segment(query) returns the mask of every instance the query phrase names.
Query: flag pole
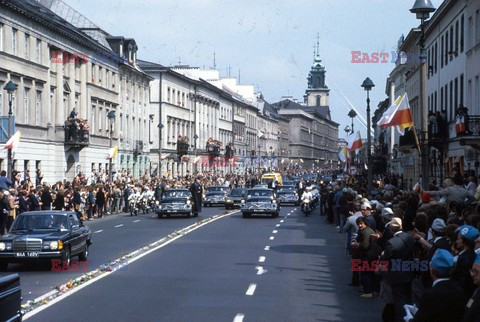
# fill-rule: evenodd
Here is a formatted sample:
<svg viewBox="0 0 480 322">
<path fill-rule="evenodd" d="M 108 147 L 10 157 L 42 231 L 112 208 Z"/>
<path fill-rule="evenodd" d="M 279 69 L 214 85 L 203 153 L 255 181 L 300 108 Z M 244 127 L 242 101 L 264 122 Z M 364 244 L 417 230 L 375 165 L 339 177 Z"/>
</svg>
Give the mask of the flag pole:
<svg viewBox="0 0 480 322">
<path fill-rule="evenodd" d="M 415 139 L 416 145 L 419 155 L 421 155 L 421 150 L 418 137 L 417 132 L 415 127 L 414 126 L 410 128 L 414 130 L 413 131 Z"/>
</svg>

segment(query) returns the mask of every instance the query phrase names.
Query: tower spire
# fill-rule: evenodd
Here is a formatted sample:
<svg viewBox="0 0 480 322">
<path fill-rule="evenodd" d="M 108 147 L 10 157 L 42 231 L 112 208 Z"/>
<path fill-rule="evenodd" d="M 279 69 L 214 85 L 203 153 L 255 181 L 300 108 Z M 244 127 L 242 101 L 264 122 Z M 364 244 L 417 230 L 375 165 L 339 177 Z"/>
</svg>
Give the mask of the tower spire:
<svg viewBox="0 0 480 322">
<path fill-rule="evenodd" d="M 318 32 L 317 34 L 317 38 L 316 51 L 316 55 L 319 55 L 319 42 L 320 36 Z"/>
</svg>

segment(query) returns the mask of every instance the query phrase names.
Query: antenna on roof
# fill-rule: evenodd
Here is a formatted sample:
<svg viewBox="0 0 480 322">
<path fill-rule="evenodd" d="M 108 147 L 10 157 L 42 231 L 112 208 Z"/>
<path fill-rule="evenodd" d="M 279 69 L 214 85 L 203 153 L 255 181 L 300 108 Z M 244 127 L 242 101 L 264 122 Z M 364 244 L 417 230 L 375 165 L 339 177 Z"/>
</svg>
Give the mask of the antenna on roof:
<svg viewBox="0 0 480 322">
<path fill-rule="evenodd" d="M 216 70 L 216 54 L 214 50 L 213 57 L 213 69 Z"/>
<path fill-rule="evenodd" d="M 181 65 L 181 57 L 178 57 L 178 65 Z"/>
<path fill-rule="evenodd" d="M 238 82 L 240 85 L 241 81 L 241 77 L 240 68 L 238 71 Z"/>
</svg>

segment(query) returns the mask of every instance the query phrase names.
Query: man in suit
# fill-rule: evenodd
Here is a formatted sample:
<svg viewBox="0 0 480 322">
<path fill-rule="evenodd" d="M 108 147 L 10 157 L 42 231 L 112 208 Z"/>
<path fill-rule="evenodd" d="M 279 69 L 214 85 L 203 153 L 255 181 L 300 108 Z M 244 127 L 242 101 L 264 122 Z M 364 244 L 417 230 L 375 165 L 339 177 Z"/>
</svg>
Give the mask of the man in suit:
<svg viewBox="0 0 480 322">
<path fill-rule="evenodd" d="M 414 317 L 414 321 L 430 322 L 438 322 L 461 321 L 464 314 L 466 299 L 463 290 L 453 281 L 449 279 L 454 265 L 454 259 L 450 252 L 444 249 L 437 249 L 432 258 L 430 265 L 430 273 L 433 280 L 433 287 L 425 292 L 422 296 L 419 303 L 418 310 Z"/>
<path fill-rule="evenodd" d="M 201 212 L 202 202 L 203 192 L 203 188 L 200 182 L 200 177 L 196 177 L 194 182 L 191 184 L 190 189 L 189 189 L 192 195 L 193 201 L 193 208 L 194 216 L 198 216 L 198 213 Z"/>
<path fill-rule="evenodd" d="M 384 252 L 379 261 L 389 261 L 388 268 L 389 270 L 386 275 L 386 280 L 391 286 L 395 307 L 395 321 L 403 322 L 403 314 L 404 310 L 403 306 L 406 304 L 412 304 L 412 296 L 411 287 L 414 276 L 414 272 L 410 270 L 407 271 L 400 269 L 398 263 L 402 266 L 402 262 L 407 261 L 413 261 L 414 257 L 415 239 L 409 234 L 402 231 L 402 219 L 395 217 L 387 224 L 389 228 L 394 235 L 391 239 L 386 242 Z"/>
<path fill-rule="evenodd" d="M 458 234 L 455 243 L 455 248 L 459 253 L 453 273 L 452 277 L 464 291 L 466 296 L 468 297 L 472 296 L 474 290 L 472 278 L 470 271 L 476 258 L 475 247 L 475 241 L 480 235 L 479 231 L 471 225 L 464 225 L 457 228 Z"/>
<path fill-rule="evenodd" d="M 467 302 L 466 306 L 466 310 L 463 322 L 480 322 L 480 254 L 477 256 L 475 261 L 470 272 L 474 283 L 477 287 L 477 288 L 471 298 Z"/>
</svg>

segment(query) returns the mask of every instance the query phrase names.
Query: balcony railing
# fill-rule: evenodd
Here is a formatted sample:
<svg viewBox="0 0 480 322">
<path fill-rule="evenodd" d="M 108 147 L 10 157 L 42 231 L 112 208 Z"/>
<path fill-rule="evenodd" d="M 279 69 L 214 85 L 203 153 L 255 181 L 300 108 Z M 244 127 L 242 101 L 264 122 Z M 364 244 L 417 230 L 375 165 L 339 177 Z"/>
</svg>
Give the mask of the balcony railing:
<svg viewBox="0 0 480 322">
<path fill-rule="evenodd" d="M 87 120 L 77 119 L 73 119 L 69 118 L 66 123 L 64 127 L 65 133 L 65 145 L 77 146 L 78 147 L 85 146 L 89 146 L 89 128 Z"/>
<path fill-rule="evenodd" d="M 456 128 L 457 132 L 457 137 L 472 136 L 480 136 L 480 116 L 478 115 L 473 115 L 465 118 L 464 126 L 463 127 L 458 124 L 457 124 Z"/>
</svg>

